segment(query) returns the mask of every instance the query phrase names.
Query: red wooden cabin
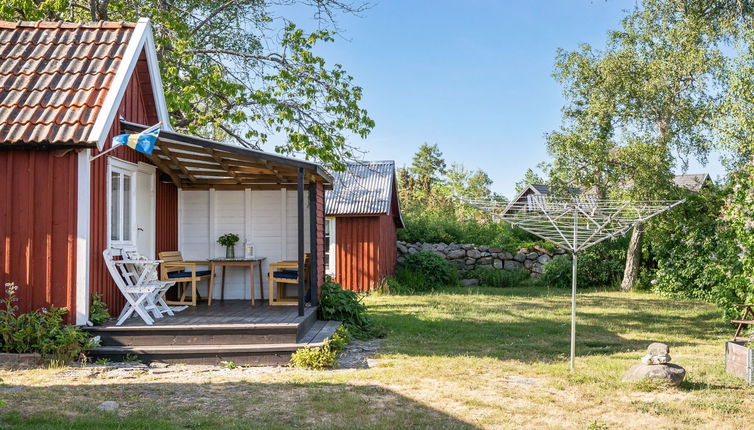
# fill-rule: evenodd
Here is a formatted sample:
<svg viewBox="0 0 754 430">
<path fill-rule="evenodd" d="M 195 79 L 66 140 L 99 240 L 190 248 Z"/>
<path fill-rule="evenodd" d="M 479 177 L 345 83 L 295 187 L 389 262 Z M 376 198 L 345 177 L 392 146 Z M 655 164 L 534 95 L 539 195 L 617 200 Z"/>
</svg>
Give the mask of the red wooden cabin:
<svg viewBox="0 0 754 430">
<path fill-rule="evenodd" d="M 325 193 L 326 232 L 325 265 L 327 274 L 346 288 L 361 292 L 371 290 L 382 279 L 393 274 L 397 263 L 396 244 L 396 229 L 404 227 L 400 210 L 394 165 L 394 161 L 373 161 L 369 162 L 350 163 L 345 171 L 335 174 L 333 189 Z"/>
<path fill-rule="evenodd" d="M 154 258 L 162 251 L 189 249 L 190 258 L 209 258 L 222 254 L 216 237 L 231 231 L 256 244 L 257 251 L 268 258 L 265 265 L 278 260 L 296 259 L 302 245 L 311 253 L 311 284 L 315 290 L 324 277 L 324 189 L 330 187 L 332 178 L 320 165 L 178 133 L 171 129 L 149 20 L 143 19 L 137 23 L 105 22 L 96 23 L 0 22 L 0 175 L 0 282 L 15 282 L 19 287 L 21 312 L 52 305 L 68 307 L 70 323 L 86 324 L 91 294 L 100 293 L 114 314 L 125 304 L 103 263 L 102 250 L 113 245 L 135 244 L 143 254 Z M 153 155 L 144 155 L 124 146 L 92 161 L 92 157 L 109 149 L 113 135 L 137 132 L 160 121 L 164 124 Z M 244 280 L 241 273 L 229 277 L 228 298 L 246 298 L 240 286 L 234 294 L 233 283 L 241 284 Z M 298 305 L 303 310 L 303 296 Z"/>
</svg>

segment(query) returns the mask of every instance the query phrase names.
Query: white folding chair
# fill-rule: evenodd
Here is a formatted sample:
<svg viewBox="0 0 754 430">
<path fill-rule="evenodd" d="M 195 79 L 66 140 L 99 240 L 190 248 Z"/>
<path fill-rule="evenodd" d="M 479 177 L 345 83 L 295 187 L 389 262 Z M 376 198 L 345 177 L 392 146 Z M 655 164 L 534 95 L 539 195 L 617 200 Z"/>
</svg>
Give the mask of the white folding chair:
<svg viewBox="0 0 754 430">
<path fill-rule="evenodd" d="M 162 311 L 173 314 L 162 298 L 165 292 L 171 285 L 165 286 L 166 282 L 155 281 L 157 274 L 157 267 L 160 262 L 156 260 L 130 259 L 126 253 L 120 249 L 113 248 L 103 251 L 103 257 L 113 280 L 127 301 L 115 325 L 120 325 L 135 312 L 139 315 L 147 325 L 152 325 L 155 321 L 149 314 L 150 310 L 156 318 L 162 318 Z"/>
<path fill-rule="evenodd" d="M 154 284 L 160 288 L 155 289 L 154 293 L 147 298 L 147 309 L 151 311 L 155 318 L 163 318 L 162 313 L 166 313 L 170 316 L 174 316 L 174 313 L 170 306 L 166 303 L 164 297 L 167 292 L 176 282 L 164 281 L 159 280 L 158 275 L 157 267 L 163 260 L 150 260 L 139 253 L 136 247 L 123 247 L 122 252 L 128 260 L 137 261 L 144 263 L 158 263 L 154 265 L 150 264 L 130 264 L 134 268 L 130 271 L 143 279 L 142 284 Z"/>
</svg>

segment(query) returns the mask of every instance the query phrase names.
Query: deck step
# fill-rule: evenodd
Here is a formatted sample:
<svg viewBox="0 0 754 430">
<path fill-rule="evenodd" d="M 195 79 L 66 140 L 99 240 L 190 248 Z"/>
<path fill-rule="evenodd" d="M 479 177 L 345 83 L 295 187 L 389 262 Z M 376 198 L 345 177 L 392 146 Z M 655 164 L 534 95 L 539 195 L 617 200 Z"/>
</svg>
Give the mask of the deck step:
<svg viewBox="0 0 754 430">
<path fill-rule="evenodd" d="M 235 345 L 258 344 L 280 344 L 300 342 L 317 321 L 316 312 L 309 312 L 299 323 L 263 323 L 241 324 L 197 324 L 183 325 L 155 324 L 150 326 L 144 325 L 125 325 L 117 326 L 113 325 L 89 327 L 83 328 L 92 335 L 100 337 L 102 346 L 128 346 L 133 347 L 167 345 Z"/>
<path fill-rule="evenodd" d="M 100 336 L 102 346 L 127 346 L 136 347 L 145 346 L 168 345 L 183 346 L 216 345 L 272 344 L 295 343 L 299 336 L 299 326 L 295 324 L 285 325 L 215 325 L 193 326 L 166 326 L 132 327 L 125 326 L 97 328 L 87 328 L 91 335 Z"/>
<path fill-rule="evenodd" d="M 325 340 L 331 336 L 341 323 L 336 321 L 315 321 L 299 342 L 258 343 L 196 344 L 188 344 L 120 345 L 103 345 L 92 350 L 91 355 L 95 358 L 106 358 L 112 361 L 121 361 L 130 355 L 136 355 L 144 362 L 159 361 L 170 363 L 201 364 L 218 364 L 224 361 L 231 361 L 240 365 L 280 365 L 289 363 L 292 352 L 307 346 L 316 347 L 322 346 Z"/>
</svg>

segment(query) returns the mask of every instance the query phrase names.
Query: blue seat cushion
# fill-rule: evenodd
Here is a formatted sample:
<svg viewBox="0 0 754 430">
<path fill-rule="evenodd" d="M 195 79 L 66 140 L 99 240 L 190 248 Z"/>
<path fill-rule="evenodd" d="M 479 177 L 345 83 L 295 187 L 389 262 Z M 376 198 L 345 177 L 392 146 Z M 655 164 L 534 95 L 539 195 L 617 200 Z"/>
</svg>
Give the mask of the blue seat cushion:
<svg viewBox="0 0 754 430">
<path fill-rule="evenodd" d="M 290 279 L 297 279 L 298 277 L 298 270 L 294 269 L 281 269 L 283 270 L 273 272 L 273 278 Z"/>
<path fill-rule="evenodd" d="M 169 272 L 168 274 L 168 278 L 177 278 L 192 277 L 192 272 L 184 271 L 177 271 L 173 272 Z M 198 277 L 208 275 L 212 274 L 210 270 L 197 270 L 196 272 L 196 276 Z"/>
</svg>

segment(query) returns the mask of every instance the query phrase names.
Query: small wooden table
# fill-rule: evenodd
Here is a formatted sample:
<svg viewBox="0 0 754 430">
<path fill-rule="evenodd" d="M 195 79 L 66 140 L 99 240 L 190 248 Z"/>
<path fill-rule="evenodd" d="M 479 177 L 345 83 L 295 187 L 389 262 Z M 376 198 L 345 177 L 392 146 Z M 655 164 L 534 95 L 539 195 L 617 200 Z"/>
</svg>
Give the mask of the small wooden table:
<svg viewBox="0 0 754 430">
<path fill-rule="evenodd" d="M 250 279 L 251 301 L 252 307 L 255 303 L 254 292 L 254 266 L 258 267 L 259 276 L 261 299 L 264 300 L 262 267 L 262 263 L 267 257 L 261 257 L 257 258 L 220 258 L 208 259 L 211 272 L 209 281 L 208 306 L 212 304 L 213 289 L 215 274 L 215 268 L 219 266 L 222 267 L 221 296 L 221 300 L 224 300 L 225 270 L 227 266 L 232 266 L 249 267 L 250 271 Z"/>
</svg>

